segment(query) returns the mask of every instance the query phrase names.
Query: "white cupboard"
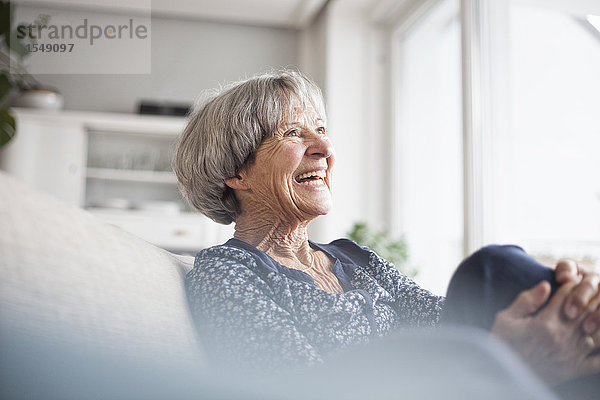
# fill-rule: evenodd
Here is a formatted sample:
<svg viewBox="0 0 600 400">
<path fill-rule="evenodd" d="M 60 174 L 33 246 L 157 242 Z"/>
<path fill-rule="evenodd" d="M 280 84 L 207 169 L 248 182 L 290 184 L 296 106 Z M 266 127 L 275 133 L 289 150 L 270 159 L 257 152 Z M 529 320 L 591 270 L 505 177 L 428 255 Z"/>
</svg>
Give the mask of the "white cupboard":
<svg viewBox="0 0 600 400">
<path fill-rule="evenodd" d="M 25 109 L 14 109 L 17 122 L 17 135 L 0 152 L 0 168 L 38 189 L 51 194 L 69 203 L 86 209 L 108 222 L 129 231 L 154 244 L 172 251 L 192 253 L 202 248 L 223 242 L 233 235 L 233 226 L 223 226 L 191 210 L 178 192 L 176 179 L 170 167 L 173 144 L 186 123 L 183 118 L 173 117 L 67 111 L 55 112 Z"/>
</svg>

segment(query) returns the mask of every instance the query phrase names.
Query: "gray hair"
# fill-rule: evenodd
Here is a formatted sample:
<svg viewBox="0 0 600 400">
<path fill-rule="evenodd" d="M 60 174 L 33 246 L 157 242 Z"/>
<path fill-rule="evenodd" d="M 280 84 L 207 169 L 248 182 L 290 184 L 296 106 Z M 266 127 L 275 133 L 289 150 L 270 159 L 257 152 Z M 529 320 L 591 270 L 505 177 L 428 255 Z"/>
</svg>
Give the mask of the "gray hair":
<svg viewBox="0 0 600 400">
<path fill-rule="evenodd" d="M 186 199 L 198 210 L 215 221 L 226 225 L 235 221 L 240 212 L 240 205 L 232 189 L 225 185 L 224 180 L 236 176 L 241 169 L 253 163 L 256 151 L 264 139 L 272 136 L 285 120 L 289 120 L 298 104 L 303 108 L 312 107 L 320 119 L 325 120 L 325 110 L 321 91 L 315 83 L 299 72 L 288 70 L 284 70 L 257 76 L 231 84 L 219 90 L 205 93 L 196 104 L 189 116 L 188 122 L 176 145 L 172 166 L 178 180 L 180 190 Z"/>
</svg>

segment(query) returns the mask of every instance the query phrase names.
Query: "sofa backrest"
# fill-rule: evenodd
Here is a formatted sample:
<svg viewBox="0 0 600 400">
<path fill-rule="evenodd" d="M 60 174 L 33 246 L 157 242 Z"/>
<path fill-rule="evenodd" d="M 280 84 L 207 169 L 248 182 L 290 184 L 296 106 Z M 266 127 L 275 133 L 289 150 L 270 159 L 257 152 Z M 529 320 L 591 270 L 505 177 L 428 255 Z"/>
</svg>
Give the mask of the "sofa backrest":
<svg viewBox="0 0 600 400">
<path fill-rule="evenodd" d="M 169 253 L 117 228 L 104 223 L 89 213 L 29 188 L 0 172 L 0 326 L 2 330 L 35 337 L 63 345 L 71 342 L 146 358 L 183 358 L 203 359 L 189 312 L 183 281 L 186 273 L 192 266 L 194 257 L 182 257 Z"/>
</svg>

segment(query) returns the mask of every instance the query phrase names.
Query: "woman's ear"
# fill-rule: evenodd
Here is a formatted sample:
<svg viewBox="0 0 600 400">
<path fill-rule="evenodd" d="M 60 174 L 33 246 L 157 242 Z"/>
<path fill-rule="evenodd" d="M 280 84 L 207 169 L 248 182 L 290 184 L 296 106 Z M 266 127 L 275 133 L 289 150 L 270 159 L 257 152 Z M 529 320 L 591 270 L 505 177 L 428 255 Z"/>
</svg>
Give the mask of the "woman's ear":
<svg viewBox="0 0 600 400">
<path fill-rule="evenodd" d="M 225 185 L 232 189 L 237 190 L 247 190 L 249 189 L 245 182 L 244 181 L 243 177 L 239 175 L 229 178 L 225 179 L 224 181 Z"/>
</svg>

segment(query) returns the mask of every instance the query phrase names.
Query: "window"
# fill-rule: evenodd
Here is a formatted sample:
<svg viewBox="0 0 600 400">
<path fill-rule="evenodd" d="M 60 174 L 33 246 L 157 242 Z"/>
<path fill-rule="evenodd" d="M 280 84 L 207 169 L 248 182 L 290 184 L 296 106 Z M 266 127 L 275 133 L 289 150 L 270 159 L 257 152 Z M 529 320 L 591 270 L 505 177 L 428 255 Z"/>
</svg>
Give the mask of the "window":
<svg viewBox="0 0 600 400">
<path fill-rule="evenodd" d="M 600 12 L 585 1 L 553 1 L 513 0 L 502 2 L 487 0 L 421 1 L 423 7 L 412 8 L 412 18 L 401 18 L 393 38 L 391 67 L 394 78 L 394 129 L 395 135 L 393 204 L 400 204 L 392 219 L 397 234 L 406 237 L 413 264 L 419 268 L 417 279 L 422 286 L 443 294 L 452 272 L 463 257 L 483 245 L 493 243 L 516 243 L 544 262 L 553 263 L 559 257 L 571 257 L 590 267 L 600 267 L 600 111 L 600 32 L 590 23 Z"/>
<path fill-rule="evenodd" d="M 578 2 L 562 2 L 562 7 L 539 6 L 523 0 L 514 0 L 509 3 L 507 27 L 509 67 L 507 73 L 508 101 L 507 130 L 498 137 L 505 149 L 495 167 L 504 172 L 504 178 L 496 182 L 499 191 L 506 193 L 504 201 L 497 203 L 494 211 L 497 216 L 494 237 L 498 241 L 510 241 L 520 243 L 531 253 L 539 257 L 552 259 L 568 256 L 594 266 L 600 257 L 600 34 L 587 20 L 585 10 L 578 7 Z"/>
<path fill-rule="evenodd" d="M 462 257 L 463 216 L 461 107 L 460 30 L 458 15 L 459 0 L 449 0 L 438 3 L 413 25 L 397 33 L 394 45 L 398 62 L 397 77 L 399 95 L 396 113 L 396 153 L 394 157 L 397 184 L 395 194 L 396 214 L 394 227 L 404 236 L 408 246 L 411 265 L 418 269 L 417 279 L 421 285 L 438 293 L 443 293 L 450 277 Z"/>
</svg>

